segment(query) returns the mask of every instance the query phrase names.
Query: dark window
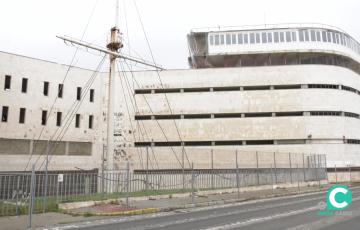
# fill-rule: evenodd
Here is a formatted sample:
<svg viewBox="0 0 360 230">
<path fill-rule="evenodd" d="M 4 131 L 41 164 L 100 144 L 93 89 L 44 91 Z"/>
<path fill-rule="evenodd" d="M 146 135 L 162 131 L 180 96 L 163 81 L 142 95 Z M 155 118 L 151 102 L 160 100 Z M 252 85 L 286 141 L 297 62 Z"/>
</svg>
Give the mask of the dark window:
<svg viewBox="0 0 360 230">
<path fill-rule="evenodd" d="M 316 41 L 316 35 L 314 30 L 311 30 L 310 33 L 311 41 Z"/>
<path fill-rule="evenodd" d="M 229 45 L 231 44 L 231 35 L 230 34 L 226 34 L 226 44 Z"/>
<path fill-rule="evenodd" d="M 236 44 L 236 34 L 232 34 L 232 44 Z"/>
<path fill-rule="evenodd" d="M 260 43 L 260 34 L 258 33 L 256 33 L 256 43 Z"/>
<path fill-rule="evenodd" d="M 254 33 L 250 33 L 250 43 L 253 44 L 255 43 L 255 34 Z"/>
<path fill-rule="evenodd" d="M 243 35 L 242 34 L 238 34 L 238 42 L 239 44 L 243 44 Z"/>
<path fill-rule="evenodd" d="M 94 102 L 94 96 L 95 90 L 94 89 L 90 89 L 90 102 Z"/>
<path fill-rule="evenodd" d="M 63 96 L 63 91 L 64 85 L 63 84 L 59 84 L 58 87 L 58 98 L 62 98 Z"/>
<path fill-rule="evenodd" d="M 76 128 L 79 128 L 80 126 L 80 114 L 76 114 L 75 125 Z"/>
<path fill-rule="evenodd" d="M 322 31 L 322 40 L 323 42 L 327 42 L 327 35 L 325 31 Z"/>
<path fill-rule="evenodd" d="M 48 96 L 49 90 L 49 82 L 44 82 L 43 94 L 46 96 Z"/>
<path fill-rule="evenodd" d="M 11 86 L 11 76 L 9 75 L 5 75 L 5 79 L 4 90 L 10 90 Z"/>
<path fill-rule="evenodd" d="M 93 115 L 90 115 L 89 118 L 89 129 L 92 129 L 93 127 Z"/>
<path fill-rule="evenodd" d="M 268 33 L 267 36 L 268 42 L 271 43 L 272 41 L 272 33 Z"/>
<path fill-rule="evenodd" d="M 212 34 L 210 37 L 210 45 L 213 45 L 214 44 L 214 40 Z"/>
<path fill-rule="evenodd" d="M 81 87 L 77 87 L 77 97 L 76 95 L 77 100 L 81 100 L 81 92 L 82 88 Z"/>
<path fill-rule="evenodd" d="M 319 43 L 320 40 L 321 42 L 320 31 L 316 31 L 316 39 Z"/>
<path fill-rule="evenodd" d="M 279 32 L 274 32 L 274 42 L 277 43 L 279 42 Z"/>
<path fill-rule="evenodd" d="M 57 112 L 57 116 L 56 123 L 57 126 L 61 126 L 62 114 L 61 112 Z"/>
<path fill-rule="evenodd" d="M 290 31 L 286 31 L 286 42 L 291 42 L 291 32 Z"/>
<path fill-rule="evenodd" d="M 248 44 L 248 34 L 244 34 L 244 44 Z"/>
<path fill-rule="evenodd" d="M 219 45 L 219 35 L 215 35 L 215 45 Z"/>
<path fill-rule="evenodd" d="M 47 121 L 47 111 L 45 110 L 42 111 L 41 125 L 46 125 Z"/>
<path fill-rule="evenodd" d="M 24 124 L 25 123 L 26 109 L 24 108 L 20 108 L 19 123 Z"/>
<path fill-rule="evenodd" d="M 22 86 L 21 91 L 22 93 L 26 93 L 27 91 L 28 79 L 27 78 L 23 78 L 22 81 Z"/>
<path fill-rule="evenodd" d="M 294 30 L 292 33 L 292 41 L 297 41 L 296 33 Z"/>
<path fill-rule="evenodd" d="M 220 44 L 223 45 L 224 43 L 224 35 L 222 33 L 220 36 Z"/>
<path fill-rule="evenodd" d="M 263 32 L 262 35 L 262 43 L 267 43 L 267 36 L 266 32 Z"/>
<path fill-rule="evenodd" d="M 2 109 L 2 114 L 1 121 L 3 122 L 7 122 L 8 120 L 9 107 L 7 106 L 3 106 Z"/>
<path fill-rule="evenodd" d="M 284 42 L 284 32 L 280 32 L 280 42 Z"/>
<path fill-rule="evenodd" d="M 299 41 L 303 42 L 304 40 L 304 31 L 302 30 L 297 31 L 299 32 Z"/>
<path fill-rule="evenodd" d="M 309 41 L 309 34 L 308 30 L 304 30 L 305 40 L 305 41 Z"/>
</svg>

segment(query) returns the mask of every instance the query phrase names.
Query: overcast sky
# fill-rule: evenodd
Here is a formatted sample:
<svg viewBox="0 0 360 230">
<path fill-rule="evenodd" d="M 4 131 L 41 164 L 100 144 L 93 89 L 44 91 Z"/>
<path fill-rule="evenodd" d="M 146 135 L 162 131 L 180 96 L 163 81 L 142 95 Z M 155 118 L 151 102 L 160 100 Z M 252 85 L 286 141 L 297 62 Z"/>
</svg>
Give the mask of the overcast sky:
<svg viewBox="0 0 360 230">
<path fill-rule="evenodd" d="M 187 61 L 188 52 L 186 38 L 186 34 L 193 28 L 201 27 L 283 23 L 305 23 L 309 22 L 330 24 L 341 28 L 360 41 L 360 0 L 302 0 L 298 1 L 284 0 L 163 0 L 136 0 L 139 11 L 157 63 L 167 68 L 188 68 Z M 115 0 L 1 0 L 0 5 L 0 51 L 9 52 L 62 63 L 69 64 L 75 49 L 66 45 L 54 36 L 59 35 L 65 35 L 80 38 L 86 26 L 95 3 L 97 2 L 95 10 L 85 34 L 84 40 L 100 45 L 105 47 L 110 28 L 115 22 Z M 123 33 L 125 44 L 124 50 L 129 53 L 129 43 L 131 55 L 137 53 L 143 58 L 150 59 L 149 51 L 134 4 L 134 0 L 120 0 L 120 27 Z M 81 51 L 76 59 L 76 65 L 87 68 L 94 69 L 101 57 Z"/>
</svg>

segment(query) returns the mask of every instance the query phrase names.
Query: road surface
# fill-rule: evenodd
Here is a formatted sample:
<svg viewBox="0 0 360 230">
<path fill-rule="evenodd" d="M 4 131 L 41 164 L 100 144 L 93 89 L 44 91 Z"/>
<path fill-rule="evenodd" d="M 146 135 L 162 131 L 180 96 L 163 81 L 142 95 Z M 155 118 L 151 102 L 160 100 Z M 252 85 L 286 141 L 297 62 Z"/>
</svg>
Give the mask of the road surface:
<svg viewBox="0 0 360 230">
<path fill-rule="evenodd" d="M 360 188 L 352 188 L 353 196 L 353 202 L 349 209 L 333 216 L 319 216 L 318 212 L 320 209 L 319 202 L 326 202 L 326 196 L 325 192 L 288 197 L 275 198 L 220 206 L 182 210 L 166 213 L 162 213 L 140 216 L 107 219 L 83 223 L 67 225 L 56 229 L 112 230 L 146 230 L 150 229 L 163 230 L 167 229 L 176 230 L 209 229 L 213 230 L 228 229 L 265 230 L 291 229 L 295 230 L 302 229 L 360 229 Z"/>
</svg>

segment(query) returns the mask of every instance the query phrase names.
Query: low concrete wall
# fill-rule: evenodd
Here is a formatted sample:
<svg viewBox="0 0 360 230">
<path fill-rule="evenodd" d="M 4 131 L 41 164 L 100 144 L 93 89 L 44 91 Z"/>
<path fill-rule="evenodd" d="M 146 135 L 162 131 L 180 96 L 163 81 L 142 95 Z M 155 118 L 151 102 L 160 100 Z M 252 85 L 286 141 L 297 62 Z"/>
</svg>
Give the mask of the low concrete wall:
<svg viewBox="0 0 360 230">
<path fill-rule="evenodd" d="M 328 172 L 328 179 L 330 183 L 345 182 L 360 182 L 360 171 L 350 171 L 350 170 L 346 172 L 345 171 L 337 172 Z"/>
</svg>

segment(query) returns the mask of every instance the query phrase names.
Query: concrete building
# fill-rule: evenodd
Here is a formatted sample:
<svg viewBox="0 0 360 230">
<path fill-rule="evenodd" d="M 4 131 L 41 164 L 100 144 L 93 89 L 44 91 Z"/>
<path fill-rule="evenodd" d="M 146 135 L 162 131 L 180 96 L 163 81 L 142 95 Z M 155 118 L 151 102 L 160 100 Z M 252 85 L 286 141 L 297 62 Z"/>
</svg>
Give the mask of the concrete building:
<svg viewBox="0 0 360 230">
<path fill-rule="evenodd" d="M 216 163 L 222 168 L 233 167 L 233 153 L 235 149 L 243 152 L 243 161 L 254 162 L 253 154 L 245 153 L 258 151 L 270 156 L 273 152 L 307 154 L 326 154 L 328 167 L 360 166 L 360 45 L 355 39 L 340 29 L 322 25 L 269 25 L 265 27 L 223 28 L 193 30 L 188 36 L 191 69 L 179 70 L 125 72 L 117 77 L 115 111 L 116 164 L 120 168 L 124 167 L 124 162 L 130 161 L 133 169 L 144 169 L 147 160 L 155 170 L 155 163 L 167 168 L 177 168 L 186 161 L 193 162 L 200 168 L 208 168 L 210 151 L 216 151 Z M 0 52 L 0 105 L 2 109 L 2 121 L 0 125 L 0 149 L 2 170 L 22 170 L 32 153 L 37 155 L 42 153 L 34 147 L 42 129 L 41 113 L 51 107 L 66 71 L 66 66 Z M 76 118 L 73 119 L 51 163 L 52 169 L 101 168 L 103 148 L 105 141 L 105 80 L 108 73 L 99 73 L 91 88 L 95 90 L 94 102 L 90 102 L 89 94 L 77 113 L 80 117 L 80 128 L 76 128 Z M 57 112 L 68 113 L 77 95 L 77 87 L 85 87 L 85 82 L 92 76 L 92 71 L 73 68 L 64 84 L 64 97 L 57 100 L 54 111 L 49 118 L 39 142 L 43 147 L 57 129 L 56 122 Z M 21 93 L 23 78 L 29 78 L 27 93 Z M 25 123 L 19 122 L 21 112 L 19 108 L 25 108 Z M 49 96 L 44 96 L 44 82 L 49 82 Z M 7 76 L 11 76 L 11 88 L 6 89 Z M 90 115 L 94 118 L 92 128 L 87 127 Z"/>
</svg>

